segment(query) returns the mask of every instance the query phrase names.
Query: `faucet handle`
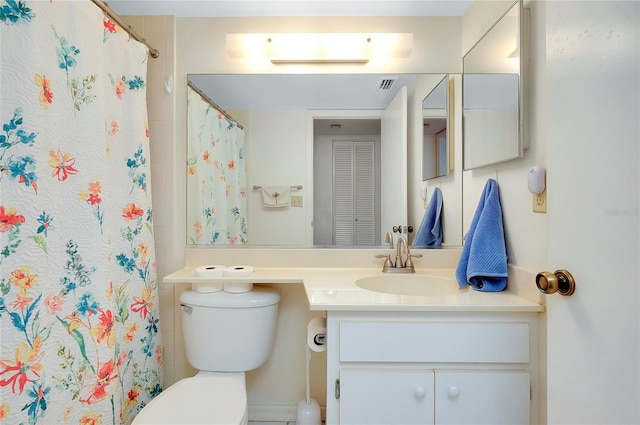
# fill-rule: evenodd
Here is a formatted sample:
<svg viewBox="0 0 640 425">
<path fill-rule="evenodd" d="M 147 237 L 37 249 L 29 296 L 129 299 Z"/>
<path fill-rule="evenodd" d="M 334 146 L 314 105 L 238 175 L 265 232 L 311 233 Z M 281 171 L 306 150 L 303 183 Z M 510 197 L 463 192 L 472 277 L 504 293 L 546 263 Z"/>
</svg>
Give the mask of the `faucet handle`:
<svg viewBox="0 0 640 425">
<path fill-rule="evenodd" d="M 416 254 L 412 254 L 409 250 L 408 246 L 407 249 L 407 259 L 405 265 L 406 268 L 410 269 L 410 272 L 414 274 L 415 270 L 414 264 L 412 260 L 413 257 L 417 258 L 421 258 L 424 256 L 420 253 Z"/>
<path fill-rule="evenodd" d="M 392 232 L 387 232 L 385 238 L 385 243 L 387 243 L 392 249 L 393 245 L 393 235 L 390 233 Z"/>
<path fill-rule="evenodd" d="M 390 255 L 383 255 L 379 254 L 374 257 L 379 258 L 386 258 L 385 262 L 383 266 L 383 272 L 387 271 L 388 269 L 393 268 L 393 263 L 392 263 Z"/>
</svg>

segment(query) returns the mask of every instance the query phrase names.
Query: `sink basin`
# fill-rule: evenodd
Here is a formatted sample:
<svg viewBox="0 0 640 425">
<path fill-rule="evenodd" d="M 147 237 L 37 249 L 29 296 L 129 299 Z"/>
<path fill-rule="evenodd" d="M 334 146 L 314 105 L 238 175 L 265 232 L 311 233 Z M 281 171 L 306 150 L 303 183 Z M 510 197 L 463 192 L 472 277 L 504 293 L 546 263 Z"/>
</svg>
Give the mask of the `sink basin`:
<svg viewBox="0 0 640 425">
<path fill-rule="evenodd" d="M 442 277 L 418 274 L 409 274 L 405 275 L 393 274 L 388 275 L 372 276 L 359 279 L 355 282 L 356 286 L 366 290 L 388 294 L 422 296 L 438 296 L 457 295 L 459 292 L 457 282 L 452 278 Z"/>
</svg>

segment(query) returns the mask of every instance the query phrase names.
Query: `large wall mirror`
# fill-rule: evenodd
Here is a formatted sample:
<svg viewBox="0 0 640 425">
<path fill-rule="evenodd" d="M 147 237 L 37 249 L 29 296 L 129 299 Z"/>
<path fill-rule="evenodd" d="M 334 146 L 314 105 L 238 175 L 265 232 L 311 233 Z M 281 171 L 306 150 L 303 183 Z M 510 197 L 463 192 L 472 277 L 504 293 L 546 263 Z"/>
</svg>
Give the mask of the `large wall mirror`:
<svg viewBox="0 0 640 425">
<path fill-rule="evenodd" d="M 435 85 L 427 88 L 420 84 L 421 74 L 220 74 L 216 75 L 190 74 L 188 78 L 190 86 L 188 109 L 187 243 L 191 245 L 246 244 L 253 246 L 341 246 L 374 247 L 383 245 L 384 235 L 392 226 L 407 223 L 406 192 L 396 200 L 400 188 L 406 188 L 407 159 L 401 153 L 406 152 L 408 93 L 422 99 L 435 89 Z M 205 230 L 220 224 L 214 217 L 216 208 L 209 205 L 214 193 L 218 197 L 230 197 L 234 201 L 223 205 L 224 219 L 235 230 Z M 287 206 L 266 205 L 265 194 L 274 190 L 286 191 Z M 209 156 L 212 149 L 221 147 L 223 143 L 229 143 L 228 153 L 237 157 L 217 162 Z M 235 172 L 244 167 L 247 179 L 239 183 L 245 190 L 236 191 L 230 186 L 241 178 Z M 198 117 L 214 118 L 214 133 L 204 128 Z M 218 171 L 213 177 L 199 174 L 204 165 Z M 209 189 L 208 182 L 215 182 L 217 189 Z M 200 105 L 195 115 L 192 111 L 196 104 Z M 433 80 L 446 81 L 446 75 Z"/>
<path fill-rule="evenodd" d="M 523 83 L 522 79 L 524 43 L 523 38 L 523 10 L 521 1 L 516 1 L 463 58 L 463 168 L 467 170 L 511 160 L 522 156 L 524 148 L 523 113 Z"/>
</svg>

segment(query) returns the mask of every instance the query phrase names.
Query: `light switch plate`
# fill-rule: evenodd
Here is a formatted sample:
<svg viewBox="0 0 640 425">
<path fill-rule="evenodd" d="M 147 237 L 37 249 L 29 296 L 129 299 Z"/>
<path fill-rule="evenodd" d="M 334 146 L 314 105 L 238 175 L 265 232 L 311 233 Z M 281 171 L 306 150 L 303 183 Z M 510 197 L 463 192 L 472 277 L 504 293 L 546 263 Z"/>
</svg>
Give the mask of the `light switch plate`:
<svg viewBox="0 0 640 425">
<path fill-rule="evenodd" d="M 292 195 L 291 198 L 291 206 L 294 207 L 302 207 L 303 205 L 303 197 L 299 195 Z"/>
</svg>

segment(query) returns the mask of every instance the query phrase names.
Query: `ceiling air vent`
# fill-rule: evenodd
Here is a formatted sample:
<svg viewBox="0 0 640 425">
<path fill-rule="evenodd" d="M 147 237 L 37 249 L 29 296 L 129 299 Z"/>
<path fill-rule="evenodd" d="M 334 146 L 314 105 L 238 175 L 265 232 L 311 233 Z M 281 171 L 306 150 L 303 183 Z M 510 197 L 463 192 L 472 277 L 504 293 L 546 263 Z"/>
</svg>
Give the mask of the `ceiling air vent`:
<svg viewBox="0 0 640 425">
<path fill-rule="evenodd" d="M 379 82 L 378 89 L 381 90 L 390 90 L 395 83 L 397 81 L 398 77 L 391 77 L 389 78 L 384 78 L 380 79 L 380 84 Z"/>
</svg>

